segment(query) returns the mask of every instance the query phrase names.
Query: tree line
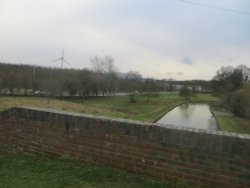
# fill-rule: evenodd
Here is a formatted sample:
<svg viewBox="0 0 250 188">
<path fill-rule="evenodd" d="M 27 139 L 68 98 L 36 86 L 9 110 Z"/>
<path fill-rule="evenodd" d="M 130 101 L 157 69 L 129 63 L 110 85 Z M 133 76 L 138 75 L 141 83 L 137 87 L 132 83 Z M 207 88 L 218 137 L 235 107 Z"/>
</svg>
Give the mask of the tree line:
<svg viewBox="0 0 250 188">
<path fill-rule="evenodd" d="M 153 79 L 143 79 L 139 73 L 131 70 L 122 77 L 117 74 L 117 69 L 114 64 L 114 60 L 109 56 L 102 58 L 97 56 L 91 59 L 91 69 L 65 69 L 45 67 L 30 65 L 20 65 L 5 63 L 0 63 L 0 94 L 8 94 L 12 95 L 19 94 L 29 95 L 33 94 L 37 94 L 55 96 L 69 95 L 70 96 L 92 96 L 103 95 L 101 96 L 112 95 L 118 92 L 151 92 L 155 91 L 156 92 L 164 90 L 163 85 L 157 82 Z"/>
<path fill-rule="evenodd" d="M 159 80 L 152 78 L 143 78 L 138 71 L 130 71 L 126 73 L 119 73 L 117 67 L 115 66 L 113 58 L 109 56 L 103 57 L 94 56 L 90 61 L 91 67 L 90 69 L 66 69 L 46 67 L 31 65 L 3 63 L 0 63 L 0 95 L 35 95 L 58 96 L 83 96 L 87 97 L 92 96 L 108 96 L 113 95 L 116 93 L 131 93 L 131 102 L 134 102 L 134 95 L 141 93 L 153 94 L 162 91 L 177 91 L 183 86 L 191 88 L 193 92 L 197 92 L 197 85 L 201 88 L 198 92 L 207 92 L 211 90 L 210 83 L 209 81 L 199 80 L 194 80 L 178 81 L 170 79 L 168 80 L 165 79 Z"/>
</svg>

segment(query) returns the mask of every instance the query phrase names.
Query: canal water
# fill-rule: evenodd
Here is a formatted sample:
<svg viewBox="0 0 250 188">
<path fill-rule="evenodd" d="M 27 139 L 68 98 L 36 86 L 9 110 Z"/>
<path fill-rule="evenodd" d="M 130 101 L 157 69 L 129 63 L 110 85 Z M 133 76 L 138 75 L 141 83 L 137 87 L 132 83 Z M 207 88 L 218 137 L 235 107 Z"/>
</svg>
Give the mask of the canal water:
<svg viewBox="0 0 250 188">
<path fill-rule="evenodd" d="M 198 103 L 200 104 L 194 104 L 190 103 L 192 104 L 183 104 L 175 108 L 169 112 L 165 115 L 159 120 L 156 122 L 159 123 L 169 125 L 186 127 L 193 128 L 203 129 L 212 130 L 217 130 L 217 124 L 210 110 L 210 108 L 208 104 Z"/>
</svg>

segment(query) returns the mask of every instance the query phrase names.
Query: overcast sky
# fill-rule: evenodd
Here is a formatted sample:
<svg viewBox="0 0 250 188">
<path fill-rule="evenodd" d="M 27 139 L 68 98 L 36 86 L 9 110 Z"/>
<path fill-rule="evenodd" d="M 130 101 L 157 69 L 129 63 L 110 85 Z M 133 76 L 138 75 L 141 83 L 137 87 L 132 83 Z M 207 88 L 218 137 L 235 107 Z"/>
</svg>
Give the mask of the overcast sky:
<svg viewBox="0 0 250 188">
<path fill-rule="evenodd" d="M 60 63 L 52 61 L 61 56 L 61 48 L 65 49 L 65 58 L 71 63 L 64 68 L 90 68 L 90 59 L 96 55 L 102 57 L 108 55 L 113 57 L 116 65 L 120 72 L 127 72 L 131 70 L 140 72 L 145 77 L 153 77 L 161 79 L 175 78 L 179 80 L 190 79 L 211 79 L 215 74 L 216 70 L 223 66 L 236 66 L 242 64 L 250 66 L 250 0 L 192 0 L 188 1 L 178 0 L 0 0 L 0 62 L 31 64 L 56 67 L 60 67 Z M 245 14 L 193 4 L 194 2 L 244 12 Z"/>
</svg>

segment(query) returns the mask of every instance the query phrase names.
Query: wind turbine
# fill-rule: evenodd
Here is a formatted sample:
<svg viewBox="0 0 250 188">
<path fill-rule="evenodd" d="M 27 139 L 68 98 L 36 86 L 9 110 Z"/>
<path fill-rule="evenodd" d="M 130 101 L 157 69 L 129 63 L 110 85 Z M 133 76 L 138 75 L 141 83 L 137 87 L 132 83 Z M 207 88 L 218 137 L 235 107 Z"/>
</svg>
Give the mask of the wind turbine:
<svg viewBox="0 0 250 188">
<path fill-rule="evenodd" d="M 62 56 L 54 61 L 61 61 L 61 67 L 63 70 L 63 64 L 65 63 L 69 65 L 70 65 L 68 61 L 65 60 L 64 55 L 64 49 L 62 49 Z"/>
</svg>

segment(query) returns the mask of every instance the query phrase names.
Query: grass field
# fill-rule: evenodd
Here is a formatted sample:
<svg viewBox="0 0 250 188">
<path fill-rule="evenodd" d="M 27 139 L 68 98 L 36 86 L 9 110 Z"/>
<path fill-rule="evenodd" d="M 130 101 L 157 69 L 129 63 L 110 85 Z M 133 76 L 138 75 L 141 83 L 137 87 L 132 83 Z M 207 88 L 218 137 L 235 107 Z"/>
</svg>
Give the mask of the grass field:
<svg viewBox="0 0 250 188">
<path fill-rule="evenodd" d="M 85 100 L 69 101 L 65 101 L 35 97 L 0 97 L 0 111 L 14 106 L 32 106 L 39 107 L 52 108 L 61 110 L 78 112 L 83 113 L 88 113 L 98 115 L 130 119 L 137 120 L 150 121 L 154 121 L 161 116 L 170 110 L 174 107 L 186 101 L 176 93 L 161 93 L 159 97 L 153 97 L 147 100 L 145 96 L 135 96 L 137 103 L 129 103 L 129 96 L 120 96 L 109 98 L 96 98 Z M 194 97 L 193 96 L 189 102 L 207 102 L 216 100 L 217 99 L 208 94 L 199 94 Z"/>
<path fill-rule="evenodd" d="M 134 174 L 107 167 L 85 164 L 75 160 L 67 159 L 52 159 L 20 155 L 9 155 L 0 153 L 0 187 L 3 188 L 178 188 L 178 186 L 160 181 L 156 181 L 149 177 Z"/>
<path fill-rule="evenodd" d="M 216 116 L 216 119 L 218 123 L 221 130 L 231 132 L 235 132 L 239 133 L 250 134 L 250 131 L 249 120 L 244 119 L 239 117 L 233 116 L 224 116 L 220 115 L 222 116 Z"/>
</svg>

